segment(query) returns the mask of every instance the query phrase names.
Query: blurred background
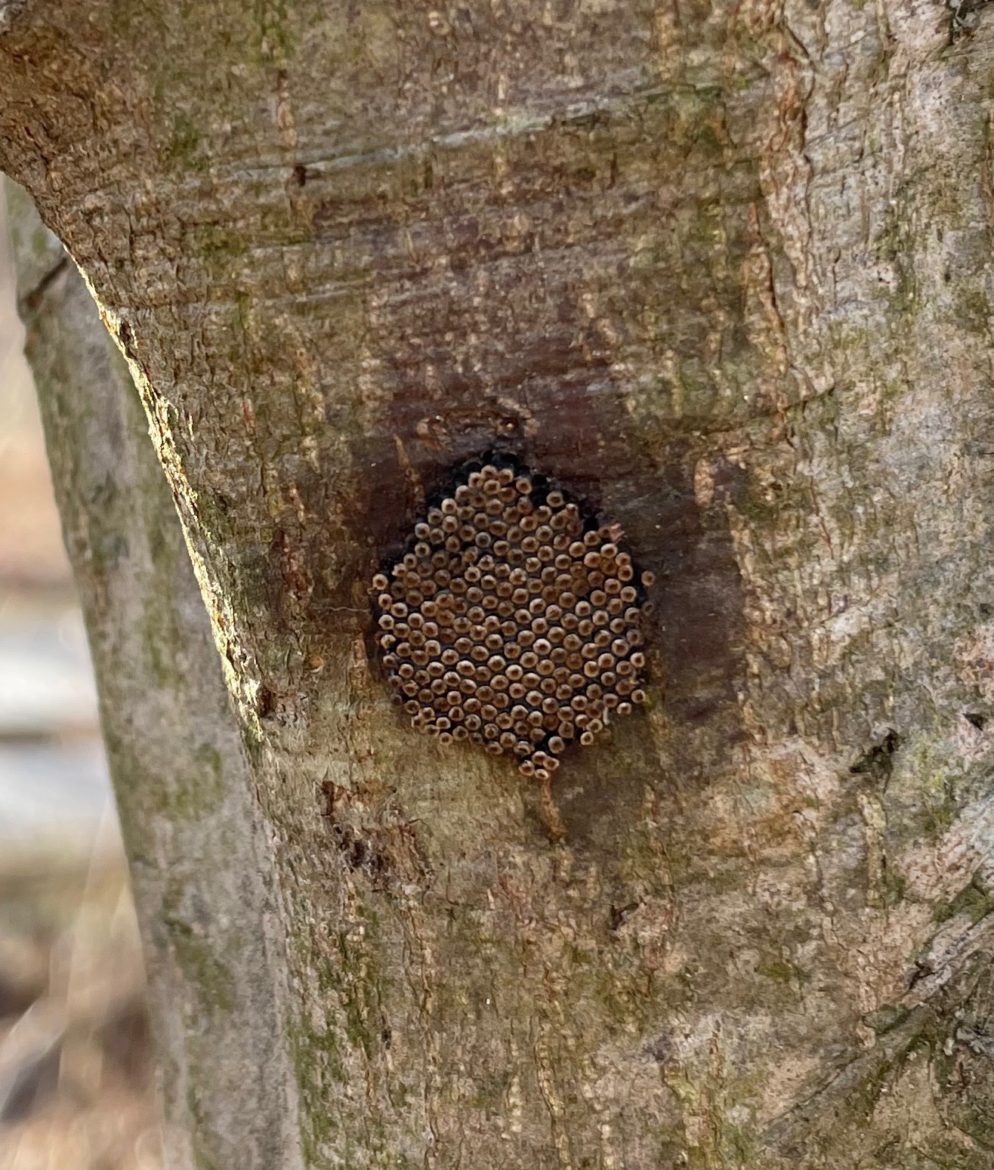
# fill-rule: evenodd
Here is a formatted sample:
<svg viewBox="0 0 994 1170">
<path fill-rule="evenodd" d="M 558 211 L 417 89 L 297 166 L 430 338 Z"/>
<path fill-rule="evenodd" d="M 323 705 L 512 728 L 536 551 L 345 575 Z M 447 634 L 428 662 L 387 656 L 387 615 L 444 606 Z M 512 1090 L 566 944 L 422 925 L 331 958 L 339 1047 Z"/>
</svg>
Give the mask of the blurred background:
<svg viewBox="0 0 994 1170">
<path fill-rule="evenodd" d="M 152 1066 L 144 1004 L 144 974 L 128 879 L 98 727 L 96 699 L 85 637 L 53 500 L 30 372 L 22 356 L 23 332 L 16 314 L 14 284 L 0 187 L 0 1066 L 0 1170 L 157 1170 L 161 1167 Z"/>
</svg>

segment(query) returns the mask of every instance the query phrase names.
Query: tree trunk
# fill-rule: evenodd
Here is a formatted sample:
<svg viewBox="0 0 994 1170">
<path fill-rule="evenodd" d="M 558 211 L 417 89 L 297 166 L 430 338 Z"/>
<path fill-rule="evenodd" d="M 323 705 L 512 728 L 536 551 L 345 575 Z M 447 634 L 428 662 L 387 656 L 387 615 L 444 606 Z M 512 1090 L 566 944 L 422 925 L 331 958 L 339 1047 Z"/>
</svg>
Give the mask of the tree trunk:
<svg viewBox="0 0 994 1170">
<path fill-rule="evenodd" d="M 247 1000 L 211 996 L 213 972 L 235 987 L 255 960 L 205 919 L 194 935 L 204 963 L 180 965 L 183 994 L 208 997 L 214 1050 L 184 1067 L 193 1094 L 221 1095 L 220 1077 L 273 1056 L 277 1024 L 293 1053 L 293 1090 L 264 1101 L 266 1131 L 295 1117 L 306 1167 L 986 1167 L 994 1156 L 992 840 L 994 407 L 991 403 L 994 15 L 983 5 L 581 0 L 426 7 L 413 0 L 321 5 L 24 0 L 0 6 L 0 165 L 26 185 L 84 273 L 135 375 L 193 555 L 247 752 L 218 747 L 225 766 L 186 786 L 192 806 L 125 809 L 132 846 L 169 819 L 185 875 L 262 938 L 269 883 L 287 944 L 264 950 L 274 967 L 265 1025 L 244 1022 L 265 981 L 246 974 Z M 549 840 L 537 790 L 504 760 L 416 735 L 392 705 L 371 649 L 367 586 L 455 463 L 498 442 L 622 523 L 642 565 L 658 575 L 650 705 L 597 746 L 568 754 L 554 784 L 566 840 Z M 221 888 L 211 820 L 230 801 L 251 896 Z M 230 1133 L 217 1165 L 260 1164 L 258 1130 Z M 143 907 L 154 966 L 166 944 L 167 898 L 158 892 Z M 177 655 L 186 632 L 157 620 L 152 631 Z M 66 503 L 92 521 L 106 505 L 82 493 Z M 185 694 L 188 667 L 158 681 L 163 694 Z M 212 841 L 202 864 L 180 826 Z M 105 720 L 121 698 L 105 676 Z M 228 736 L 216 703 L 204 723 Z"/>
</svg>

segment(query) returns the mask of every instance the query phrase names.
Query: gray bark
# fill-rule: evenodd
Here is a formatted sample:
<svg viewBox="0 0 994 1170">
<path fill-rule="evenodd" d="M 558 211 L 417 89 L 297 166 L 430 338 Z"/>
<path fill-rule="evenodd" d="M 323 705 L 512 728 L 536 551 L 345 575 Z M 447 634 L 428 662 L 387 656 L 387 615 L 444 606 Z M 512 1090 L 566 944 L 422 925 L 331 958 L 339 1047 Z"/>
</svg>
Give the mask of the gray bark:
<svg viewBox="0 0 994 1170">
<path fill-rule="evenodd" d="M 271 881 L 287 941 L 288 1018 L 304 1160 L 309 1167 L 990 1167 L 992 1154 L 991 971 L 994 433 L 991 404 L 993 19 L 984 5 L 617 1 L 427 7 L 408 2 L 188 6 L 30 0 L 0 17 L 0 164 L 25 184 L 82 269 L 134 373 L 188 537 L 247 752 L 249 779 L 224 777 L 221 792 L 252 791 L 251 821 L 273 829 Z M 416 737 L 390 705 L 369 648 L 368 581 L 453 463 L 499 438 L 624 525 L 643 565 L 659 576 L 651 706 L 599 747 L 572 756 L 555 781 L 566 841 L 548 840 L 535 791 L 504 762 Z M 216 939 L 212 958 L 242 967 Z"/>
<path fill-rule="evenodd" d="M 147 423 L 127 368 L 104 329 L 90 294 L 60 244 L 41 224 L 26 193 L 7 184 L 21 314 L 27 328 L 27 352 L 37 385 L 56 494 L 87 624 L 101 702 L 101 719 L 148 957 L 149 997 L 163 1099 L 165 1152 L 169 1168 L 238 1166 L 260 1170 L 297 1165 L 296 1089 L 289 1074 L 283 1015 L 286 997 L 282 931 L 274 910 L 271 853 L 266 824 L 254 813 L 251 783 L 207 620 L 173 503 L 148 438 Z"/>
</svg>

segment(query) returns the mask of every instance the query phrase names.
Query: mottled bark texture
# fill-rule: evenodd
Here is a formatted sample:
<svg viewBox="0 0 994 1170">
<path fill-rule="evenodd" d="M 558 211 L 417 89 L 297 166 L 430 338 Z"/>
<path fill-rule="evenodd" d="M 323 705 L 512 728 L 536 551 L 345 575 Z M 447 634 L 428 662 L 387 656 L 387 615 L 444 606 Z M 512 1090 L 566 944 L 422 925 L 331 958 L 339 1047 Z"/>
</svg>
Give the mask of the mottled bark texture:
<svg viewBox="0 0 994 1170">
<path fill-rule="evenodd" d="M 0 164 L 27 186 L 85 274 L 135 374 L 186 529 L 247 746 L 255 819 L 272 827 L 275 889 L 288 946 L 289 1021 L 304 1159 L 308 1167 L 945 1168 L 988 1170 L 994 1158 L 993 916 L 994 406 L 991 353 L 994 217 L 994 8 L 937 3 L 776 0 L 496 0 L 429 7 L 416 0 L 179 4 L 158 0 L 26 0 L 0 8 Z M 548 840 L 535 791 L 504 761 L 416 737 L 389 703 L 370 650 L 366 584 L 452 463 L 498 439 L 624 524 L 642 565 L 658 573 L 651 706 L 599 747 L 568 756 L 555 782 L 567 840 Z M 242 959 L 205 931 L 207 963 L 237 973 Z"/>
<path fill-rule="evenodd" d="M 102 325 L 90 294 L 58 241 L 42 226 L 26 193 L 7 184 L 21 314 L 27 329 L 27 353 L 35 375 L 58 503 L 88 627 L 101 701 L 101 718 L 148 956 L 149 997 L 163 1092 L 165 1153 L 170 1170 L 231 1166 L 249 1170 L 296 1167 L 296 1090 L 282 1033 L 286 996 L 282 933 L 274 907 L 271 848 L 250 791 L 252 783 L 175 508 L 149 439 L 146 421 L 129 371 Z"/>
</svg>

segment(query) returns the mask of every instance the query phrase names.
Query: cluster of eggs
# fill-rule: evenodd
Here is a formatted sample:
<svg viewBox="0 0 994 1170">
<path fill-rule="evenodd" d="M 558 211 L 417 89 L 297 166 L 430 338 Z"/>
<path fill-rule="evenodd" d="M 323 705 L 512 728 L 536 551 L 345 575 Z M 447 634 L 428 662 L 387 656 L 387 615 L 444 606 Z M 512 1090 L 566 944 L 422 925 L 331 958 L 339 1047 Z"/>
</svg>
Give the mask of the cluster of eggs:
<svg viewBox="0 0 994 1170">
<path fill-rule="evenodd" d="M 614 718 L 628 714 L 645 699 L 643 625 L 650 574 L 638 574 L 629 554 L 617 545 L 622 533 L 618 525 L 597 525 L 557 487 L 516 467 L 490 463 L 467 471 L 454 490 L 417 524 L 407 554 L 371 582 L 378 613 L 378 643 L 388 680 L 416 728 L 448 742 L 467 739 L 517 758 L 521 772 L 548 782 L 571 740 L 588 745 Z"/>
</svg>

